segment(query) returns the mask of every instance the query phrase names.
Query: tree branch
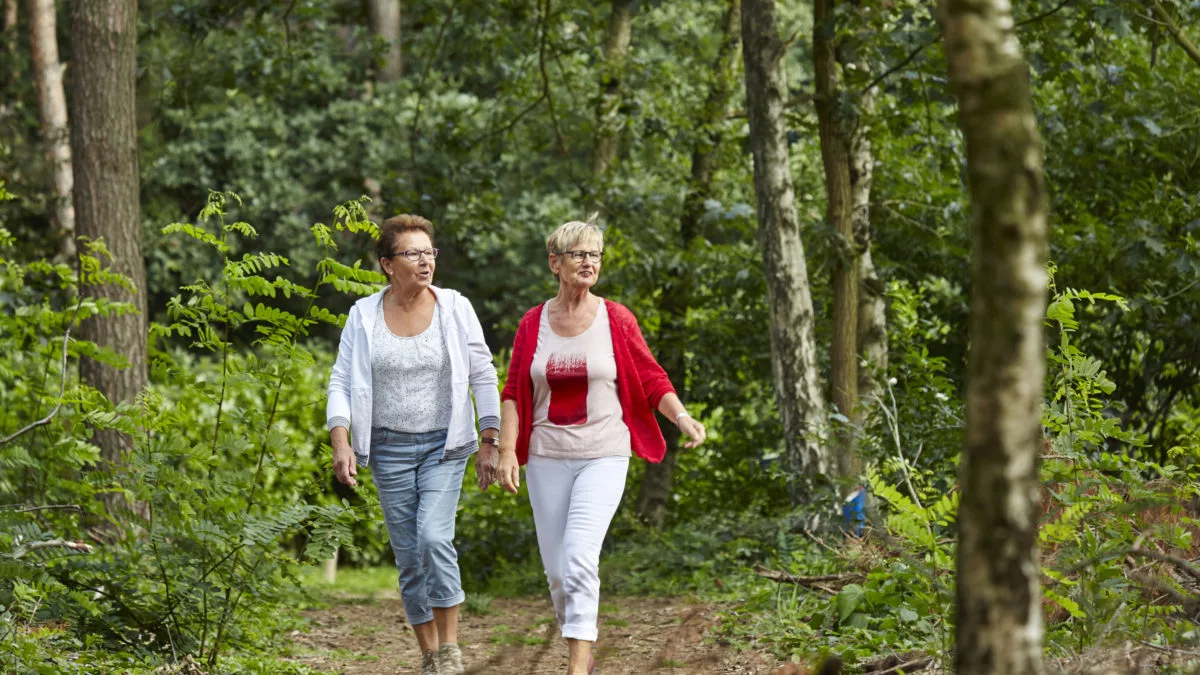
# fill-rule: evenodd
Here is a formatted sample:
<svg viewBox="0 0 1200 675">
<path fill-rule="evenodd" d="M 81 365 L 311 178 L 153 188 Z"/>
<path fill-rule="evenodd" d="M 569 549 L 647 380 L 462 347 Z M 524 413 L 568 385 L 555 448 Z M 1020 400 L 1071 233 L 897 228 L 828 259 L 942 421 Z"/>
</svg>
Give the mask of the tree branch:
<svg viewBox="0 0 1200 675">
<path fill-rule="evenodd" d="M 61 539 L 33 542 L 18 549 L 12 556 L 13 559 L 19 559 L 24 557 L 31 552 L 47 548 L 65 548 L 90 553 L 94 548 L 90 545 L 82 542 L 78 542 Z"/>
<path fill-rule="evenodd" d="M 1020 28 L 1030 24 L 1035 23 L 1055 14 L 1073 2 L 1073 0 L 1062 0 L 1059 4 L 1043 13 L 1016 23 L 1014 28 Z"/>
<path fill-rule="evenodd" d="M 1141 548 L 1134 548 L 1129 551 L 1129 554 L 1152 559 L 1161 562 L 1168 563 L 1183 571 L 1200 583 L 1200 570 L 1195 567 L 1189 562 L 1179 557 Z"/>
<path fill-rule="evenodd" d="M 872 89 L 880 84 L 888 77 L 906 66 L 910 63 L 928 47 L 932 44 L 933 40 L 929 40 L 910 52 L 906 58 L 877 77 L 873 81 L 858 92 L 858 96 L 861 97 Z"/>
<path fill-rule="evenodd" d="M 832 583 L 847 583 L 864 579 L 861 574 L 855 573 L 848 573 L 802 577 L 786 572 L 769 569 L 757 564 L 753 570 L 754 574 L 777 582 L 793 584 L 809 588 L 818 588 L 826 591 L 825 584 Z"/>
<path fill-rule="evenodd" d="M 1200 48 L 1191 42 L 1158 0 L 1148 0 L 1148 4 L 1177 43 L 1197 65 L 1200 65 Z"/>
<path fill-rule="evenodd" d="M 67 375 L 68 346 L 70 333 L 69 325 L 63 337 L 62 354 L 62 374 L 58 402 L 54 409 L 44 418 L 31 423 L 18 431 L 0 440 L 0 447 L 27 433 L 35 428 L 49 424 L 62 408 L 62 400 L 65 390 Z"/>
</svg>

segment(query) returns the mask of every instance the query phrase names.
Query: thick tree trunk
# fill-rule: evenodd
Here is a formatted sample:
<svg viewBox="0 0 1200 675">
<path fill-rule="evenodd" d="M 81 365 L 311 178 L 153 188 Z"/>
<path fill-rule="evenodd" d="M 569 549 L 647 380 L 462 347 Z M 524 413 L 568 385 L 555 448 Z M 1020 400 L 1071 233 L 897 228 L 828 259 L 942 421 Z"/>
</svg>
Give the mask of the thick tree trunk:
<svg viewBox="0 0 1200 675">
<path fill-rule="evenodd" d="M 967 422 L 961 470 L 957 588 L 958 607 L 956 653 L 957 673 L 1026 674 L 1043 672 L 1039 574 L 1037 550 L 1038 452 L 1041 440 L 1041 410 L 1045 369 L 1043 325 L 1047 290 L 1047 197 L 1043 181 L 1043 159 L 1031 98 L 1028 66 L 1022 54 L 1008 0 L 943 0 L 939 6 L 951 86 L 960 101 L 959 120 L 966 140 L 968 185 L 974 219 Z"/>
<path fill-rule="evenodd" d="M 870 412 L 883 396 L 879 378 L 886 377 L 888 362 L 888 346 L 885 305 L 885 286 L 878 276 L 873 262 L 871 247 L 872 235 L 869 204 L 873 177 L 874 157 L 866 120 L 874 113 L 877 90 L 873 87 L 859 98 L 860 118 L 852 134 L 850 156 L 850 188 L 853 229 L 860 253 L 859 257 L 857 339 L 858 354 L 867 366 L 858 368 L 858 392 L 859 404 L 852 418 L 859 429 L 867 425 Z"/>
<path fill-rule="evenodd" d="M 58 56 L 55 5 L 54 0 L 29 0 L 28 9 L 30 26 L 32 59 L 43 138 L 47 158 L 53 168 L 54 186 L 54 224 L 61 238 L 60 252 L 67 261 L 75 259 L 75 217 L 72 197 L 73 181 L 67 111 L 62 76 L 62 67 Z"/>
<path fill-rule="evenodd" d="M 831 397 L 839 413 L 849 418 L 856 414 L 858 406 L 858 372 L 857 343 L 859 254 L 851 211 L 850 140 L 847 122 L 839 104 L 834 39 L 834 18 L 835 0 L 813 0 L 813 52 L 815 87 L 815 99 L 827 197 L 826 219 L 837 234 L 835 247 L 838 252 L 833 265 L 833 332 L 831 348 Z M 852 424 L 836 424 L 838 474 L 842 477 L 856 477 L 862 470 L 855 442 L 856 435 Z M 844 491 L 853 489 L 851 485 L 845 484 Z"/>
<path fill-rule="evenodd" d="M 74 195 L 78 235 L 95 240 L 102 238 L 112 256 L 112 268 L 132 280 L 136 294 L 114 285 L 84 287 L 87 294 L 133 304 L 137 313 L 86 319 L 81 326 L 82 337 L 123 356 L 129 365 L 118 370 L 91 359 L 84 359 L 80 367 L 82 379 L 114 403 L 131 401 L 146 384 L 146 343 L 145 272 L 142 254 L 135 106 L 135 82 L 137 5 L 136 0 L 74 0 L 71 31 L 72 55 L 70 70 L 71 139 L 74 170 Z M 118 464 L 129 439 L 106 430 L 96 435 L 104 461 Z M 120 500 L 109 500 L 110 509 Z"/>
<path fill-rule="evenodd" d="M 403 73 L 403 58 L 401 40 L 401 17 L 402 13 L 401 0 L 368 0 L 369 23 L 372 33 L 385 41 L 388 47 L 383 64 L 376 79 L 382 82 L 388 82 L 400 79 Z"/>
<path fill-rule="evenodd" d="M 774 0 L 743 0 L 742 13 L 743 54 L 745 69 L 747 111 L 753 160 L 757 212 L 770 311 L 772 355 L 777 400 L 784 429 L 787 452 L 787 469 L 792 476 L 792 499 L 797 503 L 808 500 L 814 477 L 829 476 L 834 461 L 823 440 L 826 427 L 825 406 L 817 367 L 812 298 L 788 160 L 784 116 L 785 87 L 779 66 L 785 48 L 777 33 Z"/>
<path fill-rule="evenodd" d="M 721 130 L 734 86 L 734 75 L 740 32 L 740 0 L 727 0 L 729 8 L 726 18 L 723 40 L 713 67 L 710 89 L 696 123 L 698 138 L 692 153 L 690 184 L 684 200 L 680 224 L 680 245 L 685 257 L 699 231 L 699 222 L 707 199 L 711 196 L 716 164 L 716 153 L 722 141 Z M 662 318 L 658 342 L 659 360 L 682 395 L 686 386 L 686 352 L 688 341 L 686 318 L 692 300 L 691 289 L 694 282 L 691 265 L 685 260 L 666 280 L 659 306 Z M 667 452 L 661 464 L 647 464 L 637 505 L 638 516 L 655 527 L 662 527 L 667 515 L 674 471 L 677 463 L 677 450 L 680 432 L 673 422 L 659 417 L 660 426 L 667 441 Z"/>
<path fill-rule="evenodd" d="M 602 179 L 616 160 L 622 123 L 620 112 L 623 79 L 631 41 L 632 15 L 632 0 L 612 0 L 600 78 L 600 93 L 596 110 L 596 128 L 592 170 L 593 176 L 598 180 Z"/>
</svg>

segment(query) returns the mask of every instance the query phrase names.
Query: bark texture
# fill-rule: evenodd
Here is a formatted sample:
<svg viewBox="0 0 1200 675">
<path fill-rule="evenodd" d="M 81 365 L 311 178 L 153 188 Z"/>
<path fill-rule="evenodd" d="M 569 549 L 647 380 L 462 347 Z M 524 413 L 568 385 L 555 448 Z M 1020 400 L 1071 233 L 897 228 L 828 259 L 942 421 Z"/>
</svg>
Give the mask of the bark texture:
<svg viewBox="0 0 1200 675">
<path fill-rule="evenodd" d="M 71 139 L 74 171 L 74 198 L 79 236 L 103 240 L 112 256 L 111 267 L 132 280 L 136 293 L 114 285 L 84 287 L 85 294 L 134 304 L 138 313 L 86 319 L 81 326 L 81 336 L 123 356 L 129 365 L 118 370 L 91 359 L 81 361 L 81 377 L 114 403 L 130 401 L 143 389 L 146 381 L 146 351 L 145 272 L 142 250 L 135 112 L 135 67 L 137 4 L 134 0 L 75 0 L 72 5 L 70 86 Z M 104 461 L 118 464 L 129 439 L 107 430 L 96 435 Z"/>
<path fill-rule="evenodd" d="M 1043 324 L 1047 289 L 1047 199 L 1043 175 L 1043 158 L 1030 93 L 1029 72 L 1016 35 L 1008 0 L 942 0 L 939 9 L 951 85 L 960 103 L 959 118 L 966 142 L 968 186 L 974 219 L 967 424 L 961 468 L 962 500 L 959 515 L 956 664 L 959 674 L 1042 674 L 1042 624 L 1037 550 L 1038 450 L 1041 440 L 1041 409 L 1045 369 Z"/>
<path fill-rule="evenodd" d="M 823 441 L 825 429 L 825 404 L 817 368 L 812 298 L 789 165 L 783 112 L 786 91 L 779 67 L 784 48 L 777 31 L 774 0 L 742 0 L 742 30 L 746 88 L 746 108 L 749 122 L 759 229 L 770 311 L 773 368 L 777 399 L 787 444 L 787 468 L 793 477 L 792 499 L 798 503 L 808 499 L 813 478 L 829 475 L 834 461 Z"/>
<path fill-rule="evenodd" d="M 698 136 L 691 158 L 691 175 L 681 217 L 678 240 L 685 257 L 699 233 L 699 224 L 706 200 L 711 196 L 716 164 L 716 153 L 722 141 L 722 128 L 735 83 L 734 78 L 740 34 L 740 0 L 727 0 L 728 7 L 721 46 L 712 68 L 709 92 L 696 120 Z M 694 282 L 691 266 L 685 258 L 666 280 L 659 306 L 662 318 L 657 345 L 661 363 L 681 395 L 686 394 L 686 351 L 688 346 L 687 313 L 692 301 L 691 289 Z M 678 442 L 681 435 L 674 423 L 659 416 L 660 427 L 667 441 L 667 451 L 661 464 L 647 464 L 637 505 L 637 512 L 644 521 L 655 527 L 662 527 L 668 513 L 673 477 L 677 463 Z"/>
<path fill-rule="evenodd" d="M 870 196 L 873 179 L 874 156 L 866 120 L 873 116 L 877 95 L 877 88 L 871 88 L 860 96 L 858 104 L 861 116 L 851 135 L 850 170 L 851 215 L 855 240 L 858 246 L 858 291 L 857 350 L 861 361 L 858 371 L 858 397 L 860 402 L 852 419 L 859 428 L 866 426 L 869 411 L 874 408 L 882 397 L 880 378 L 886 377 L 888 364 L 888 343 L 886 319 L 885 287 L 874 266 L 871 248 L 873 238 L 870 215 Z"/>
<path fill-rule="evenodd" d="M 372 33 L 385 41 L 388 47 L 383 63 L 377 75 L 377 80 L 383 82 L 395 81 L 401 78 L 403 73 L 403 58 L 401 42 L 401 21 L 402 11 L 401 0 L 368 0 L 369 23 Z"/>
<path fill-rule="evenodd" d="M 597 103 L 595 144 L 592 169 L 593 176 L 601 180 L 615 162 L 619 146 L 619 135 L 624 122 L 620 113 L 623 77 L 630 49 L 632 22 L 632 0 L 611 0 L 611 10 L 604 49 L 604 62 L 601 68 L 600 95 Z"/>
<path fill-rule="evenodd" d="M 75 216 L 72 196 L 73 180 L 67 110 L 62 74 L 57 44 L 56 15 L 54 0 L 29 0 L 28 5 L 32 59 L 40 120 L 47 159 L 52 167 L 54 186 L 54 225 L 62 241 L 60 251 L 65 260 L 73 260 L 76 254 L 75 238 Z"/>
<path fill-rule="evenodd" d="M 839 251 L 833 265 L 833 332 L 831 348 L 831 398 L 838 412 L 850 419 L 858 408 L 858 289 L 859 253 L 852 216 L 849 124 L 839 100 L 834 19 L 836 0 L 813 0 L 813 52 L 816 107 L 827 200 L 826 219 L 837 235 L 835 250 Z M 862 469 L 857 453 L 854 428 L 848 424 L 840 424 L 836 426 L 838 475 L 844 477 L 858 476 Z M 853 489 L 847 482 L 843 489 Z"/>
</svg>

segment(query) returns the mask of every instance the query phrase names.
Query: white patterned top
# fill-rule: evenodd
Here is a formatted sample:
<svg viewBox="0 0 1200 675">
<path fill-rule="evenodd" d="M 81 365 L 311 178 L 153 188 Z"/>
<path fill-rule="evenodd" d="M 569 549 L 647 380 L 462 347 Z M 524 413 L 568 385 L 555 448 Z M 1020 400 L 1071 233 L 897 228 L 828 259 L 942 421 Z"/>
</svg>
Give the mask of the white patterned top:
<svg viewBox="0 0 1200 675">
<path fill-rule="evenodd" d="M 408 337 L 397 336 L 388 328 L 381 307 L 380 318 L 375 324 L 371 357 L 372 377 L 374 384 L 372 426 L 403 432 L 416 433 L 448 429 L 452 409 L 449 355 L 440 320 L 440 304 L 435 304 L 434 313 L 429 327 L 419 335 Z"/>
</svg>

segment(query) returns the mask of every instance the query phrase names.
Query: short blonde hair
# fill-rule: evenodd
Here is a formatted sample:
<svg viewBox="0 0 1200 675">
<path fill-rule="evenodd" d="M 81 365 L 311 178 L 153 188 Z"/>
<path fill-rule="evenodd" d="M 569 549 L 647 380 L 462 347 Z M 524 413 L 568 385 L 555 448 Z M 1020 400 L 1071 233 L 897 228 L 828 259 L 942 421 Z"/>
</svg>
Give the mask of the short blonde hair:
<svg viewBox="0 0 1200 675">
<path fill-rule="evenodd" d="M 559 226 L 547 237 L 546 242 L 547 252 L 553 255 L 559 255 L 581 243 L 595 241 L 599 247 L 603 249 L 603 230 L 596 224 L 597 214 L 593 213 L 586 221 L 570 221 Z"/>
</svg>

